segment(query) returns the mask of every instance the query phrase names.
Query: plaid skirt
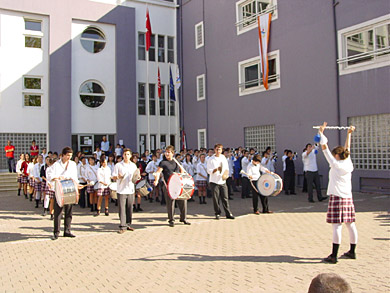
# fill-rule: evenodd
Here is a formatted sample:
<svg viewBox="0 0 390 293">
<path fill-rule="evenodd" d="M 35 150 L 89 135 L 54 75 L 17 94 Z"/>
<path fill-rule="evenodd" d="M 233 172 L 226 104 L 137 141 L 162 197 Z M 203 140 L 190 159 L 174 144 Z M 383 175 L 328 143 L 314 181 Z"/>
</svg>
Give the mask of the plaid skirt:
<svg viewBox="0 0 390 293">
<path fill-rule="evenodd" d="M 33 189 L 35 186 L 35 180 L 33 178 L 30 178 L 28 179 L 29 183 L 29 187 L 30 185 Z"/>
<path fill-rule="evenodd" d="M 207 180 L 196 180 L 195 184 L 197 188 L 206 188 L 207 186 Z"/>
<path fill-rule="evenodd" d="M 107 186 L 107 188 L 99 188 L 97 191 L 97 196 L 109 196 L 110 194 L 110 190 Z"/>
<path fill-rule="evenodd" d="M 54 199 L 55 197 L 55 191 L 48 189 L 45 191 L 48 196 L 49 194 L 50 199 Z"/>
<path fill-rule="evenodd" d="M 355 222 L 355 211 L 354 204 L 352 198 L 342 198 L 338 196 L 332 195 L 331 194 L 330 199 L 328 204 L 327 219 L 326 218 L 327 223 L 350 223 Z"/>
<path fill-rule="evenodd" d="M 22 176 L 21 179 L 21 183 L 23 184 L 27 184 L 28 182 L 28 177 L 26 176 Z"/>
<path fill-rule="evenodd" d="M 94 186 L 92 185 L 93 186 L 89 185 L 87 187 L 87 193 L 94 193 L 98 190 L 94 189 Z"/>
<path fill-rule="evenodd" d="M 34 188 L 35 190 L 40 192 L 41 190 L 42 192 L 42 183 L 40 182 L 38 182 L 34 180 Z"/>
<path fill-rule="evenodd" d="M 20 183 L 22 183 L 22 175 L 20 174 L 18 174 L 17 178 L 17 182 Z"/>
</svg>

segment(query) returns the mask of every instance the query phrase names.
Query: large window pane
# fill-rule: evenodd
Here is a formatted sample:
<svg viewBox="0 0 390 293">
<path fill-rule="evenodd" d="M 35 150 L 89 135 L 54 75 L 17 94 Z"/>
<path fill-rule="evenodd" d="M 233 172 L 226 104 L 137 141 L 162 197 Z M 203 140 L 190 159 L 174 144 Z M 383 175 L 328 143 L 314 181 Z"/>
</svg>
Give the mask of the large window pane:
<svg viewBox="0 0 390 293">
<path fill-rule="evenodd" d="M 152 34 L 151 37 L 151 45 L 149 49 L 149 61 L 154 61 L 156 60 L 155 56 L 156 52 L 155 47 L 155 35 Z"/>
<path fill-rule="evenodd" d="M 25 39 L 25 47 L 34 48 L 41 48 L 41 38 L 39 37 L 34 37 L 26 36 Z"/>
<path fill-rule="evenodd" d="M 171 63 L 175 63 L 174 60 L 174 38 L 172 37 L 168 37 L 168 62 Z"/>
<path fill-rule="evenodd" d="M 145 39 L 145 34 L 143 33 L 139 33 L 138 36 L 138 60 L 146 60 L 146 56 Z"/>
<path fill-rule="evenodd" d="M 103 50 L 105 47 L 106 42 L 104 33 L 99 29 L 95 27 L 88 27 L 82 33 L 80 41 L 82 45 L 85 50 L 91 53 L 97 53 Z"/>
<path fill-rule="evenodd" d="M 244 68 L 245 74 L 245 89 L 252 88 L 250 87 L 255 87 L 259 85 L 259 65 L 257 64 L 250 66 Z"/>
<path fill-rule="evenodd" d="M 165 62 L 165 37 L 163 36 L 158 36 L 158 61 L 161 62 Z"/>
<path fill-rule="evenodd" d="M 41 89 L 41 78 L 29 78 L 25 77 L 24 80 L 24 88 L 27 89 Z"/>
<path fill-rule="evenodd" d="M 41 21 L 27 20 L 25 20 L 25 30 L 37 31 L 41 31 L 42 30 L 41 27 Z"/>
<path fill-rule="evenodd" d="M 373 51 L 373 30 L 367 30 L 347 37 L 347 57 L 353 57 L 353 56 Z M 352 60 L 348 61 L 349 65 L 365 62 L 372 59 L 373 55 L 368 56 L 367 54 L 362 56 L 357 56 Z"/>
<path fill-rule="evenodd" d="M 156 97 L 155 88 L 155 84 L 149 84 L 149 114 L 152 115 L 156 115 L 156 100 L 155 95 Z"/>
<path fill-rule="evenodd" d="M 165 102 L 166 104 L 165 97 L 165 85 L 161 85 L 161 98 L 160 96 L 159 100 L 160 116 L 165 116 L 166 114 L 166 107 Z"/>
<path fill-rule="evenodd" d="M 138 114 L 141 115 L 146 115 L 146 108 L 145 91 L 145 84 L 143 83 L 139 83 L 138 86 Z"/>
<path fill-rule="evenodd" d="M 41 105 L 41 95 L 35 95 L 25 94 L 24 97 L 24 106 L 35 107 L 40 107 Z"/>
</svg>

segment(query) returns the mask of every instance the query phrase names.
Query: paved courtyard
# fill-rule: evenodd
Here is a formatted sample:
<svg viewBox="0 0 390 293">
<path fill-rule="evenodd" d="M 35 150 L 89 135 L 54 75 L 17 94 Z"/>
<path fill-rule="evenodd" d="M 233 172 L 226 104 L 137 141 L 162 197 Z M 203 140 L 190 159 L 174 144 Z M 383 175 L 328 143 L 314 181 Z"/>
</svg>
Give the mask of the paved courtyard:
<svg viewBox="0 0 390 293">
<path fill-rule="evenodd" d="M 306 292 L 313 277 L 322 272 L 333 272 L 341 275 L 351 284 L 354 292 L 390 292 L 390 222 L 389 209 L 390 197 L 385 195 L 354 193 L 359 241 L 357 248 L 357 260 L 342 259 L 335 265 L 321 263 L 321 259 L 330 253 L 332 235 L 331 226 L 325 222 L 327 203 L 308 203 L 305 194 L 289 196 L 282 194 L 270 200 L 270 206 L 275 214 L 252 215 L 251 199 L 241 199 L 238 192 L 230 203 L 236 219 L 231 221 L 223 217 L 214 221 L 211 200 L 205 205 L 199 205 L 197 201 L 188 203 L 188 213 L 192 226 L 185 226 L 179 223 L 173 228 L 167 226 L 166 208 L 157 203 L 141 202 L 145 212 L 134 214 L 134 232 L 127 232 L 122 235 L 116 234 L 119 220 L 116 207 L 110 203 L 110 216 L 93 217 L 87 209 L 74 208 L 72 231 L 78 237 L 73 239 L 60 237 L 56 242 L 51 240 L 53 222 L 41 215 L 42 209 L 35 209 L 33 203 L 12 193 L 2 193 L 0 197 L 0 292 L 207 292 Z M 349 249 L 349 236 L 344 227 L 340 255 Z"/>
</svg>

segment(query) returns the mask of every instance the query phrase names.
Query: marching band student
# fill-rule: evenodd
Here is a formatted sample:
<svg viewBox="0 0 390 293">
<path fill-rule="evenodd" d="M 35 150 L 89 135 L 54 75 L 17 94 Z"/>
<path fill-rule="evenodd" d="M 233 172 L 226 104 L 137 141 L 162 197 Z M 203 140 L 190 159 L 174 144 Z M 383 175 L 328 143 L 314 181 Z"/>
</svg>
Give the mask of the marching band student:
<svg viewBox="0 0 390 293">
<path fill-rule="evenodd" d="M 93 155 L 97 161 L 100 160 L 100 156 L 102 155 L 102 152 L 98 146 L 97 145 L 95 152 L 94 150 Z M 96 158 L 95 156 L 96 154 Z"/>
<path fill-rule="evenodd" d="M 165 158 L 160 163 L 158 169 L 154 175 L 155 177 L 154 185 L 157 186 L 162 172 L 163 176 L 163 180 L 166 182 L 162 186 L 162 192 L 166 202 L 169 222 L 169 227 L 174 227 L 174 218 L 175 204 L 176 200 L 171 199 L 168 193 L 166 185 L 171 175 L 176 172 L 185 173 L 184 168 L 173 159 L 175 150 L 173 146 L 169 145 L 166 149 L 165 154 Z M 180 222 L 182 222 L 186 225 L 191 225 L 191 223 L 187 221 L 187 200 L 178 200 L 177 202 L 180 212 Z"/>
<path fill-rule="evenodd" d="M 198 189 L 199 200 L 200 204 L 206 204 L 206 200 L 207 178 L 208 180 L 207 168 L 205 160 L 206 155 L 202 153 L 199 158 L 199 160 L 197 166 L 197 170 L 196 182 L 195 182 Z"/>
<path fill-rule="evenodd" d="M 45 160 L 45 164 L 41 167 L 40 174 L 40 176 L 42 180 L 42 192 L 44 196 L 44 210 L 42 216 L 46 216 L 47 211 L 49 211 L 49 206 L 51 197 L 51 193 L 53 198 L 54 198 L 54 193 L 50 191 L 50 186 L 47 181 L 47 177 L 46 173 L 48 168 L 52 165 L 53 161 L 47 156 Z M 53 216 L 53 211 L 54 202 L 50 211 L 51 216 Z"/>
<path fill-rule="evenodd" d="M 190 154 L 188 153 L 187 153 L 184 158 L 183 163 L 182 162 L 184 168 L 191 177 L 194 177 L 195 172 L 194 167 L 194 165 L 192 163 L 192 159 Z M 193 202 L 194 201 L 193 197 L 187 200 Z"/>
<path fill-rule="evenodd" d="M 225 149 L 223 153 L 226 158 L 228 162 L 229 170 L 229 176 L 226 181 L 226 182 L 228 189 L 228 198 L 229 200 L 233 200 L 233 194 L 234 196 L 233 188 L 233 184 L 234 182 L 233 177 L 234 173 L 233 160 L 233 156 L 232 158 L 230 149 L 226 148 Z"/>
<path fill-rule="evenodd" d="M 88 166 L 87 158 L 83 155 L 80 159 L 82 164 L 78 165 L 78 171 L 79 185 L 83 187 L 88 184 L 87 183 L 87 171 L 89 167 Z M 90 207 L 91 205 L 87 197 L 87 200 L 86 197 L 86 190 L 85 188 L 81 188 L 79 192 L 80 192 L 79 204 L 81 208 L 85 208 L 86 206 Z"/>
<path fill-rule="evenodd" d="M 97 172 L 98 188 L 97 194 L 98 200 L 96 216 L 100 215 L 101 206 L 103 198 L 104 196 L 105 200 L 105 215 L 108 216 L 109 214 L 109 202 L 110 190 L 109 185 L 111 182 L 111 169 L 108 167 L 107 162 L 107 158 L 106 156 L 102 156 L 100 160 L 100 167 Z"/>
<path fill-rule="evenodd" d="M 275 172 L 275 166 L 277 154 L 275 154 L 277 153 L 271 154 L 271 147 L 268 146 L 266 149 L 266 152 L 268 155 L 267 165 L 264 167 L 267 167 L 271 172 Z"/>
<path fill-rule="evenodd" d="M 268 198 L 267 197 L 262 195 L 257 189 L 256 184 L 259 179 L 261 174 L 260 171 L 266 173 L 271 173 L 267 168 L 261 165 L 261 159 L 260 155 L 255 155 L 252 160 L 252 161 L 248 166 L 247 171 L 248 177 L 251 182 L 250 182 L 253 194 L 252 200 L 254 213 L 258 215 L 260 214 L 258 210 L 258 197 L 260 197 L 261 203 L 263 208 L 262 213 L 271 213 L 273 212 L 269 210 L 268 202 Z"/>
<path fill-rule="evenodd" d="M 41 168 L 43 165 L 43 157 L 42 155 L 38 155 L 37 162 L 34 166 L 33 168 L 34 188 L 36 205 L 35 208 L 37 208 L 39 207 L 39 203 L 41 200 L 42 183 L 42 179 L 40 174 Z"/>
<path fill-rule="evenodd" d="M 140 171 L 141 177 L 135 184 L 138 184 L 141 180 L 145 179 L 144 178 L 147 174 L 148 173 L 144 172 L 143 166 L 145 166 L 137 159 L 139 158 L 137 154 L 138 153 L 134 153 L 132 157 L 131 156 L 131 161 L 135 164 Z M 135 197 L 135 199 L 133 205 L 133 212 L 143 211 L 144 210 L 140 207 L 141 203 L 141 196 L 139 192 L 136 188 Z M 135 200 L 137 202 L 137 206 L 135 202 Z"/>
<path fill-rule="evenodd" d="M 41 155 L 43 156 L 43 160 L 44 162 L 47 156 L 48 156 L 47 151 L 47 150 L 48 149 L 44 148 L 43 147 Z"/>
<path fill-rule="evenodd" d="M 111 172 L 112 173 L 114 169 L 115 165 L 115 156 L 112 154 L 111 153 L 108 157 L 107 167 L 108 166 L 110 168 Z"/>
<path fill-rule="evenodd" d="M 149 183 L 153 188 L 152 192 L 150 193 L 149 198 L 150 202 L 153 202 L 153 196 L 155 196 L 156 200 L 156 202 L 159 202 L 159 196 L 158 189 L 155 185 L 154 187 L 154 183 L 155 178 L 153 174 L 154 173 L 156 172 L 158 168 L 157 157 L 155 154 L 152 154 L 152 159 L 148 164 L 146 167 L 145 172 L 148 173 L 148 177 Z"/>
<path fill-rule="evenodd" d="M 97 182 L 97 173 L 98 167 L 95 163 L 95 159 L 91 156 L 89 159 L 89 164 L 86 172 L 88 185 L 87 188 L 87 192 L 89 195 L 89 201 L 91 205 L 91 212 L 97 211 L 97 191 L 94 187 L 94 186 Z"/>
<path fill-rule="evenodd" d="M 200 152 L 198 151 L 200 150 L 196 149 L 194 150 L 194 154 L 192 158 L 192 163 L 194 167 L 195 172 L 196 172 L 198 163 L 199 163 L 200 158 L 199 157 Z"/>
<path fill-rule="evenodd" d="M 133 181 L 133 177 L 137 171 L 137 166 L 130 160 L 131 156 L 131 150 L 126 147 L 123 151 L 123 160 L 115 165 L 114 171 L 113 175 L 115 180 L 117 180 L 117 193 L 119 205 L 120 230 L 117 232 L 122 235 L 126 230 L 133 231 L 135 230 L 130 226 L 132 222 L 132 205 L 134 201 L 135 187 Z"/>
<path fill-rule="evenodd" d="M 35 192 L 35 183 L 33 171 L 34 167 L 37 162 L 37 157 L 32 157 L 32 159 L 28 164 L 27 170 L 29 183 L 29 193 L 30 201 L 32 201 L 33 196 Z"/>
<path fill-rule="evenodd" d="M 324 155 L 330 166 L 328 188 L 327 193 L 330 197 L 327 214 L 327 222 L 332 224 L 333 228 L 333 244 L 332 253 L 323 261 L 329 263 L 337 264 L 337 256 L 342 236 L 342 223 L 345 223 L 348 229 L 350 238 L 350 250 L 343 255 L 345 258 L 356 259 L 355 249 L 357 244 L 358 236 L 357 230 L 355 224 L 355 210 L 352 195 L 352 187 L 351 178 L 354 167 L 350 157 L 351 134 L 355 130 L 355 126 L 350 126 L 348 130 L 345 145 L 336 147 L 330 152 L 327 144 L 328 140 L 323 133 L 327 124 L 325 121 L 319 130 L 321 138 L 320 142 Z"/>
<path fill-rule="evenodd" d="M 23 186 L 22 185 L 22 175 L 21 168 L 22 164 L 24 161 L 24 153 L 20 154 L 20 158 L 17 163 L 16 166 L 17 177 L 18 187 L 18 196 L 20 196 L 20 193 Z"/>
<path fill-rule="evenodd" d="M 122 156 L 123 152 L 123 150 L 121 146 L 119 145 L 121 144 L 117 144 L 114 153 L 115 151 L 115 156 Z"/>
<path fill-rule="evenodd" d="M 54 186 L 55 180 L 72 179 L 76 184 L 76 188 L 78 188 L 77 167 L 75 163 L 71 160 L 73 153 L 72 149 L 69 147 L 65 147 L 62 151 L 60 160 L 54 163 L 47 171 L 47 179 L 50 183 L 51 186 Z M 75 236 L 70 232 L 72 218 L 72 214 L 73 204 L 65 204 L 62 208 L 55 201 L 54 206 L 54 227 L 53 236 L 52 240 L 57 240 L 60 232 L 60 228 L 62 211 L 65 210 L 65 224 L 63 237 L 69 237 L 74 238 Z"/>
<path fill-rule="evenodd" d="M 28 165 L 30 162 L 30 155 L 27 153 L 25 153 L 24 157 L 24 161 L 23 161 L 20 169 L 21 171 L 22 176 L 21 179 L 21 183 L 23 186 L 23 190 L 26 200 L 28 197 L 28 193 L 27 195 L 28 190 L 27 190 L 29 174 L 28 173 Z"/>
<path fill-rule="evenodd" d="M 249 153 L 249 151 L 245 150 L 243 150 L 243 156 L 241 161 L 242 171 L 246 172 L 242 174 L 242 190 L 241 197 L 244 198 L 251 198 L 250 191 L 250 183 L 248 177 L 245 173 L 247 173 L 247 168 L 250 162 Z"/>
<path fill-rule="evenodd" d="M 216 144 L 214 148 L 215 153 L 207 162 L 207 171 L 210 176 L 210 183 L 211 191 L 213 198 L 215 216 L 218 221 L 220 218 L 221 211 L 219 202 L 221 200 L 227 219 L 235 219 L 230 210 L 228 199 L 228 192 L 226 184 L 226 180 L 223 179 L 223 175 L 228 169 L 228 163 L 225 156 L 222 155 L 223 144 Z"/>
<path fill-rule="evenodd" d="M 295 171 L 294 158 L 293 154 L 291 150 L 287 150 L 287 157 L 284 163 L 285 163 L 284 180 L 285 188 L 285 194 L 287 195 L 292 194 L 290 195 L 295 195 Z"/>
</svg>

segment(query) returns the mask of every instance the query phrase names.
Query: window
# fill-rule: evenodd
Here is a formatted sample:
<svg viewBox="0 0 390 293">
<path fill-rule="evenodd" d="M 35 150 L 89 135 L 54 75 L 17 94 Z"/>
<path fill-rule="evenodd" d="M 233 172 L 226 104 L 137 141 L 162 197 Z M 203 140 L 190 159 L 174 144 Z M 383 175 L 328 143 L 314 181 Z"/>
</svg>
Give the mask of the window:
<svg viewBox="0 0 390 293">
<path fill-rule="evenodd" d="M 149 61 L 156 61 L 155 54 L 155 36 L 153 33 L 151 36 L 151 44 L 149 50 Z"/>
<path fill-rule="evenodd" d="M 151 134 L 150 137 L 150 151 L 155 151 L 156 149 L 156 134 Z"/>
<path fill-rule="evenodd" d="M 172 134 L 170 136 L 170 145 L 174 146 L 175 150 L 176 149 L 175 136 L 176 135 Z"/>
<path fill-rule="evenodd" d="M 243 0 L 236 3 L 236 18 L 237 34 L 240 34 L 255 28 L 257 28 L 257 16 L 264 15 L 262 14 L 272 13 L 272 20 L 277 19 L 277 0 Z"/>
<path fill-rule="evenodd" d="M 195 25 L 195 45 L 196 49 L 197 49 L 204 46 L 204 34 L 203 21 Z"/>
<path fill-rule="evenodd" d="M 198 101 L 206 99 L 205 98 L 205 74 L 201 75 L 199 75 L 196 80 L 197 82 L 197 99 Z"/>
<path fill-rule="evenodd" d="M 143 83 L 138 83 L 138 115 L 146 115 L 146 107 L 145 90 L 145 84 Z"/>
<path fill-rule="evenodd" d="M 170 104 L 169 111 L 170 111 L 169 115 L 171 116 L 175 116 L 175 108 L 176 104 L 175 101 L 171 100 L 169 100 L 169 106 Z"/>
<path fill-rule="evenodd" d="M 80 98 L 84 105 L 91 108 L 96 108 L 102 105 L 105 99 L 105 95 L 103 87 L 96 81 L 87 81 L 81 86 L 80 91 Z"/>
<path fill-rule="evenodd" d="M 26 107 L 41 107 L 42 105 L 42 98 L 43 94 L 42 87 L 42 78 L 40 77 L 32 77 L 27 76 L 23 77 L 23 105 Z"/>
<path fill-rule="evenodd" d="M 351 158 L 354 164 L 354 168 L 362 170 L 390 170 L 390 145 L 389 141 L 390 133 L 390 114 L 380 114 L 376 115 L 358 116 L 348 118 L 348 125 L 354 125 L 356 129 L 351 137 Z"/>
<path fill-rule="evenodd" d="M 156 99 L 155 84 L 149 84 L 149 114 L 152 115 L 156 115 Z"/>
<path fill-rule="evenodd" d="M 87 27 L 81 35 L 81 37 L 80 41 L 82 45 L 85 50 L 91 53 L 98 53 L 102 51 L 105 48 L 106 42 L 104 33 L 99 29 L 95 27 Z"/>
<path fill-rule="evenodd" d="M 270 146 L 272 151 L 276 151 L 275 138 L 275 125 L 263 125 L 261 126 L 244 127 L 244 136 L 245 148 L 256 148 L 260 152 Z"/>
<path fill-rule="evenodd" d="M 390 22 L 389 18 L 385 16 L 351 27 L 338 31 L 339 45 L 339 59 L 338 59 L 340 74 L 346 74 L 369 69 L 386 66 L 390 65 Z"/>
<path fill-rule="evenodd" d="M 158 62 L 165 62 L 165 36 L 158 35 Z"/>
<path fill-rule="evenodd" d="M 167 146 L 166 143 L 166 135 L 164 134 L 163 133 L 160 137 L 160 148 L 165 148 Z"/>
<path fill-rule="evenodd" d="M 206 129 L 198 129 L 197 133 L 198 135 L 198 149 L 203 148 L 207 148 L 206 133 Z"/>
<path fill-rule="evenodd" d="M 168 51 L 167 49 L 168 53 L 168 62 L 171 63 L 175 63 L 174 60 L 175 62 L 174 47 L 174 39 L 175 38 L 167 36 L 169 37 L 167 37 L 168 43 Z"/>
<path fill-rule="evenodd" d="M 165 85 L 161 85 L 161 97 L 159 98 L 159 102 L 160 116 L 164 116 L 166 115 L 165 94 Z"/>
<path fill-rule="evenodd" d="M 39 20 L 31 20 L 25 19 L 25 30 L 41 32 L 42 30 L 42 22 Z"/>
<path fill-rule="evenodd" d="M 139 137 L 139 153 L 142 154 L 145 152 L 146 148 L 146 139 L 147 135 L 145 134 L 140 134 Z"/>
<path fill-rule="evenodd" d="M 263 83 L 263 79 L 261 71 L 260 61 L 260 57 L 255 57 L 250 59 L 239 62 L 238 66 L 239 74 L 239 95 L 252 94 L 258 92 L 265 91 Z M 268 71 L 269 69 L 268 80 L 269 90 L 280 88 L 280 83 L 279 50 L 268 53 Z"/>
<path fill-rule="evenodd" d="M 138 60 L 146 60 L 146 55 L 145 38 L 145 33 L 138 33 Z"/>
<path fill-rule="evenodd" d="M 25 47 L 32 48 L 41 48 L 42 46 L 41 42 L 41 38 L 39 37 L 37 37 L 25 36 Z"/>
</svg>

